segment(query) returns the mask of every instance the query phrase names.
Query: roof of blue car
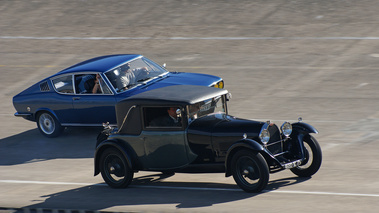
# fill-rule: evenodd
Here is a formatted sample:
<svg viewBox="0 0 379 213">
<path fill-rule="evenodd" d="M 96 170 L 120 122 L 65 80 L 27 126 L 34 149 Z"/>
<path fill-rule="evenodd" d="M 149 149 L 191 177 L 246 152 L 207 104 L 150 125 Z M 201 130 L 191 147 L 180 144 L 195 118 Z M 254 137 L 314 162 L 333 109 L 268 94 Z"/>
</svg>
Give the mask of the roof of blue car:
<svg viewBox="0 0 379 213">
<path fill-rule="evenodd" d="M 60 74 L 70 72 L 92 71 L 99 72 L 104 72 L 109 70 L 124 63 L 133 59 L 141 56 L 142 55 L 134 54 L 122 54 L 118 55 L 110 55 L 102 56 L 90 59 L 79 63 L 63 70 L 58 73 Z"/>
</svg>

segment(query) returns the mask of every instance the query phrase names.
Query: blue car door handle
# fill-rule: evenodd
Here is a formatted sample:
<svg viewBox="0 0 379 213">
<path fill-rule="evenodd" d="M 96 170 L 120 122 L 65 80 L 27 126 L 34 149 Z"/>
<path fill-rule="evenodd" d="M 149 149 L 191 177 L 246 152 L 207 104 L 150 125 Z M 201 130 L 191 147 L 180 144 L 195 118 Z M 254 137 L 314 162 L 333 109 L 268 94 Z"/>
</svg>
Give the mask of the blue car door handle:
<svg viewBox="0 0 379 213">
<path fill-rule="evenodd" d="M 72 99 L 75 101 L 76 100 L 80 100 L 80 97 L 73 97 Z"/>
</svg>

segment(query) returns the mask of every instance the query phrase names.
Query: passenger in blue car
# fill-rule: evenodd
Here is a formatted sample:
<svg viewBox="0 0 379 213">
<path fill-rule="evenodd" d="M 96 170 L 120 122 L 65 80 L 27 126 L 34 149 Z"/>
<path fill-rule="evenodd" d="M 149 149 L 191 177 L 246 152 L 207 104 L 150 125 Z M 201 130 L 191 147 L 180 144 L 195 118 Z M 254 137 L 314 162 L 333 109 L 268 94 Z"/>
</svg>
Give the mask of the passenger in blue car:
<svg viewBox="0 0 379 213">
<path fill-rule="evenodd" d="M 96 78 L 94 88 L 93 86 L 92 93 L 95 94 L 102 93 L 102 91 L 100 85 L 100 81 L 102 80 L 99 74 L 96 74 Z"/>
<path fill-rule="evenodd" d="M 80 82 L 78 86 L 80 93 L 87 93 L 91 91 L 92 91 L 92 90 L 94 83 L 95 78 L 94 75 L 90 74 L 91 75 L 86 75 L 82 77 Z"/>
<path fill-rule="evenodd" d="M 128 62 L 122 69 L 120 73 L 120 75 L 117 79 L 116 83 L 119 90 L 119 91 L 127 89 L 134 85 L 140 80 L 147 78 L 149 74 L 148 68 L 146 67 L 132 69 L 131 70 L 130 65 Z"/>
</svg>

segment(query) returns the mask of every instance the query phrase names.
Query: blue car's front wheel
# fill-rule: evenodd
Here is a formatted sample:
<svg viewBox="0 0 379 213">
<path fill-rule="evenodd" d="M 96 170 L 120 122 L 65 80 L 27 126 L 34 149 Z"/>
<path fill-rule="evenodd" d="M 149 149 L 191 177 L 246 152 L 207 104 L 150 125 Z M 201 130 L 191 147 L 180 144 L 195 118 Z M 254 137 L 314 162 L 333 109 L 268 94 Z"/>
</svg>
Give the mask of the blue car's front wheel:
<svg viewBox="0 0 379 213">
<path fill-rule="evenodd" d="M 63 128 L 59 122 L 51 113 L 47 112 L 42 112 L 37 115 L 37 124 L 38 128 L 42 135 L 43 135 L 50 138 L 55 137 L 56 137 L 62 132 Z"/>
</svg>

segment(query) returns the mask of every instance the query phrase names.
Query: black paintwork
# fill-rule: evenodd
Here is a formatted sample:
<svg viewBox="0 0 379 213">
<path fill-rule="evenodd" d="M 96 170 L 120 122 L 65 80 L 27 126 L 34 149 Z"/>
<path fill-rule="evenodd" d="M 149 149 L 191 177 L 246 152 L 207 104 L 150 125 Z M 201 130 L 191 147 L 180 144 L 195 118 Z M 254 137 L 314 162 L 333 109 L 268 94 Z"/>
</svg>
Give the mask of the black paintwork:
<svg viewBox="0 0 379 213">
<path fill-rule="evenodd" d="M 230 162 L 234 153 L 241 149 L 247 149 L 261 153 L 267 162 L 271 172 L 275 172 L 284 169 L 283 164 L 305 158 L 302 141 L 304 136 L 317 131 L 311 125 L 303 123 L 293 123 L 294 130 L 289 138 L 284 138 L 277 125 L 270 123 L 243 119 L 230 116 L 227 112 L 211 114 L 198 118 L 187 124 L 187 106 L 216 96 L 227 96 L 227 90 L 198 86 L 171 86 L 142 93 L 123 100 L 116 105 L 118 128 L 114 130 L 108 129 L 99 135 L 95 157 L 95 176 L 99 173 L 98 165 L 100 156 L 103 150 L 110 146 L 114 146 L 122 151 L 134 171 L 142 170 L 155 171 L 185 171 L 198 172 L 225 171 L 227 176 L 231 175 Z M 144 128 L 143 108 L 147 106 L 174 106 L 181 106 L 184 125 L 183 128 L 164 130 L 157 129 L 151 130 Z M 260 141 L 259 134 L 263 128 L 267 128 L 271 135 L 270 140 L 266 146 Z M 170 140 L 175 137 L 175 142 Z"/>
</svg>

